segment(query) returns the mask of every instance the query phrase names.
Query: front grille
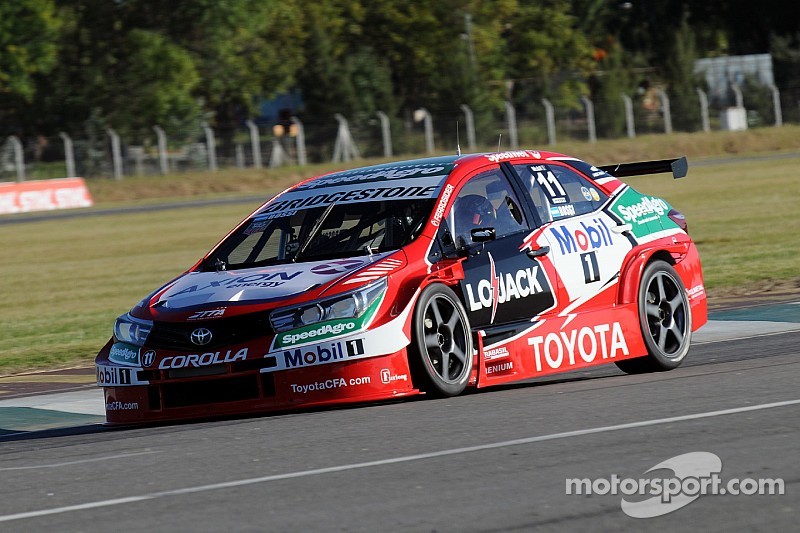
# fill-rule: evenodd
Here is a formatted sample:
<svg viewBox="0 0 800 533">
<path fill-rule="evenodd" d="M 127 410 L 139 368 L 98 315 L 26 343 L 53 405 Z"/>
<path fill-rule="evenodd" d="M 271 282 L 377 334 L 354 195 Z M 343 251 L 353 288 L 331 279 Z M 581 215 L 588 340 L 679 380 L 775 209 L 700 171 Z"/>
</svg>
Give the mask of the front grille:
<svg viewBox="0 0 800 533">
<path fill-rule="evenodd" d="M 262 312 L 221 319 L 190 322 L 155 322 L 147 341 L 147 347 L 175 350 L 188 351 L 208 350 L 241 343 L 256 338 L 273 334 L 268 312 Z M 190 340 L 190 334 L 198 328 L 206 328 L 212 332 L 212 339 L 210 343 L 202 346 L 195 345 Z"/>
<path fill-rule="evenodd" d="M 259 388 L 259 374 L 251 374 L 250 375 L 202 381 L 167 384 L 161 386 L 163 405 L 164 409 L 247 400 L 258 399 L 261 395 Z M 274 394 L 271 390 L 266 392 Z"/>
</svg>

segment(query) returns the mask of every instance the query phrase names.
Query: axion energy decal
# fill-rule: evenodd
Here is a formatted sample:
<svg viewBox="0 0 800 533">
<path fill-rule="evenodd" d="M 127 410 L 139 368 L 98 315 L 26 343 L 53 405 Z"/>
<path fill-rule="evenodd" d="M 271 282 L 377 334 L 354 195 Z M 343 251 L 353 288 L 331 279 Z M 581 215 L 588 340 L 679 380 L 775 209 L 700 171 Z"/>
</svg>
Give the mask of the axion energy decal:
<svg viewBox="0 0 800 533">
<path fill-rule="evenodd" d="M 632 226 L 632 232 L 635 237 L 640 238 L 655 232 L 679 227 L 667 215 L 671 209 L 668 203 L 657 197 L 643 195 L 629 187 L 620 194 L 609 207 L 610 211 Z"/>
<path fill-rule="evenodd" d="M 440 187 L 445 177 L 444 175 L 435 175 L 393 180 L 389 182 L 370 182 L 327 186 L 321 190 L 294 189 L 282 195 L 265 207 L 253 218 L 255 222 L 304 209 L 319 207 L 324 207 L 332 203 L 343 204 L 389 200 L 415 200 L 434 199 L 439 195 Z"/>
</svg>

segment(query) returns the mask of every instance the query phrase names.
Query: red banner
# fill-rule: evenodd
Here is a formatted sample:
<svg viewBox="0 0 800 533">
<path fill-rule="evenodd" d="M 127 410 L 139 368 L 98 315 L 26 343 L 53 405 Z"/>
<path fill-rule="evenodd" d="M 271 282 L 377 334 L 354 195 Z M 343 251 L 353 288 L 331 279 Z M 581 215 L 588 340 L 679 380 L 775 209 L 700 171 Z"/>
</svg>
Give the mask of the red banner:
<svg viewBox="0 0 800 533">
<path fill-rule="evenodd" d="M 89 207 L 94 204 L 83 178 L 65 178 L 63 179 L 40 180 L 21 182 L 10 182 L 0 183 L 0 214 L 22 213 L 51 210 L 85 207 Z"/>
</svg>

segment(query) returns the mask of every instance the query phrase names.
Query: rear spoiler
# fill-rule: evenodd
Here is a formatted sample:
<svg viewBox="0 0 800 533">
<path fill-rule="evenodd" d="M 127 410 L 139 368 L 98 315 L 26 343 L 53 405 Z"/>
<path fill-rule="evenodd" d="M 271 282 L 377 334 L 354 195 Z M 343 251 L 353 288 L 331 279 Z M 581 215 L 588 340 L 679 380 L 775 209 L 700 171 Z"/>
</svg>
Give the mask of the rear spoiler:
<svg viewBox="0 0 800 533">
<path fill-rule="evenodd" d="M 674 179 L 685 177 L 688 171 L 688 159 L 684 156 L 676 159 L 670 159 L 627 163 L 623 163 L 612 165 L 600 166 L 598 168 L 617 178 L 631 176 L 669 172 L 673 174 Z"/>
</svg>

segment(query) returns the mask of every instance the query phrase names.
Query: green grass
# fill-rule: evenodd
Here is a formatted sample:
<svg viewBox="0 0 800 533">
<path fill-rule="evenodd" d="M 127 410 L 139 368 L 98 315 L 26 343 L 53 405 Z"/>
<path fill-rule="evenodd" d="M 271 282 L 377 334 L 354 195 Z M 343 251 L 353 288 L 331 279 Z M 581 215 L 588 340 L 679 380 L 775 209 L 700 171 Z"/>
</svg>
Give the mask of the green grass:
<svg viewBox="0 0 800 533">
<path fill-rule="evenodd" d="M 0 367 L 0 375 L 31 368 L 49 368 L 89 362 L 110 335 L 114 319 L 160 285 L 187 269 L 254 207 L 256 203 L 11 224 L 0 226 Z M 800 218 L 795 211 L 795 202 L 800 196 L 800 181 L 797 176 L 800 152 L 796 158 L 702 165 L 690 165 L 689 177 L 675 181 L 664 175 L 632 178 L 627 181 L 641 192 L 663 197 L 687 216 L 692 237 L 698 244 L 711 296 L 769 284 L 797 285 L 800 250 Z M 274 192 L 306 176 L 344 166 L 331 166 L 273 171 L 234 170 L 211 174 L 133 178 L 117 183 L 105 180 L 90 183 L 99 208 L 190 197 L 214 197 Z M 694 153 L 706 146 L 708 155 L 748 152 L 739 146 L 750 145 L 755 150 L 797 150 L 800 128 L 772 129 L 766 132 L 766 140 L 749 131 L 739 137 L 730 134 L 655 136 L 629 141 L 606 141 L 594 145 L 558 146 L 559 150 L 600 164 Z"/>
</svg>

